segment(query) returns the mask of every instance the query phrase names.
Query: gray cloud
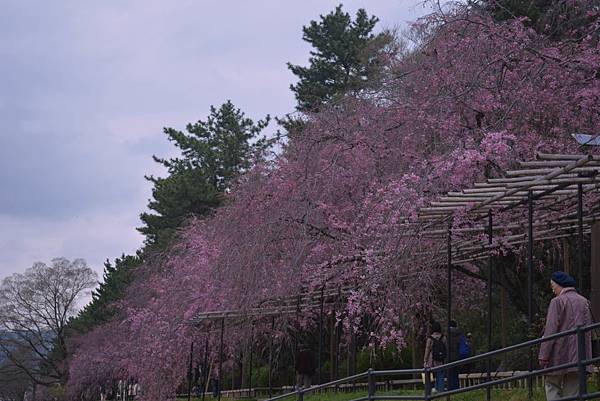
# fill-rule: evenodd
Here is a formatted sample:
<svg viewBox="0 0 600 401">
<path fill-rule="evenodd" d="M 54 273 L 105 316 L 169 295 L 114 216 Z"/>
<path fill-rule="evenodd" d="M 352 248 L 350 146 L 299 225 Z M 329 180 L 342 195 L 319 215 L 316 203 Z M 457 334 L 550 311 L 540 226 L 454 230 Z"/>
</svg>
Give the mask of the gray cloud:
<svg viewBox="0 0 600 401">
<path fill-rule="evenodd" d="M 229 98 L 255 120 L 267 114 L 280 115 L 293 111 L 294 99 L 288 88 L 293 78 L 284 65 L 288 61 L 297 64 L 306 63 L 309 48 L 301 39 L 301 26 L 338 5 L 336 1 L 181 1 L 169 2 L 154 0 L 83 2 L 72 0 L 54 2 L 4 1 L 0 21 L 0 119 L 3 123 L 0 140 L 0 277 L 26 269 L 35 261 L 47 261 L 56 256 L 83 257 L 100 272 L 104 259 L 135 251 L 143 240 L 134 229 L 150 195 L 150 187 L 142 175 L 163 172 L 151 160 L 152 154 L 169 155 L 175 152 L 162 135 L 162 126 L 184 127 L 186 123 L 204 118 L 211 104 L 218 105 Z M 415 1 L 386 0 L 378 2 L 349 1 L 345 8 L 353 12 L 360 6 L 380 17 L 382 26 L 402 25 L 426 11 Z"/>
</svg>

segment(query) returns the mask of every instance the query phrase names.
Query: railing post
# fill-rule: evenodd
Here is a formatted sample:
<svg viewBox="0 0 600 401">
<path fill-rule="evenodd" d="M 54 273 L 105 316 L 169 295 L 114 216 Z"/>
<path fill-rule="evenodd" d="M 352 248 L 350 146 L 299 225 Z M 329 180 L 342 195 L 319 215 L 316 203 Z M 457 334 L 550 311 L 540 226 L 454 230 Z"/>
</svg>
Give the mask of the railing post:
<svg viewBox="0 0 600 401">
<path fill-rule="evenodd" d="M 584 400 L 583 396 L 587 394 L 587 377 L 586 366 L 583 361 L 587 359 L 586 354 L 586 345 L 585 332 L 580 324 L 577 328 L 577 336 L 578 358 L 578 367 L 579 389 L 579 400 Z"/>
<path fill-rule="evenodd" d="M 429 367 L 425 367 L 424 370 L 424 393 L 425 391 L 424 397 L 425 401 L 429 401 L 430 400 L 431 392 L 431 383 L 430 376 L 431 372 Z"/>
<path fill-rule="evenodd" d="M 376 390 L 376 386 L 375 377 L 373 374 L 373 369 L 369 368 L 367 373 L 368 375 L 368 400 L 372 400 L 375 394 Z"/>
<path fill-rule="evenodd" d="M 304 391 L 302 388 L 298 390 L 298 401 L 303 401 L 304 397 Z"/>
</svg>

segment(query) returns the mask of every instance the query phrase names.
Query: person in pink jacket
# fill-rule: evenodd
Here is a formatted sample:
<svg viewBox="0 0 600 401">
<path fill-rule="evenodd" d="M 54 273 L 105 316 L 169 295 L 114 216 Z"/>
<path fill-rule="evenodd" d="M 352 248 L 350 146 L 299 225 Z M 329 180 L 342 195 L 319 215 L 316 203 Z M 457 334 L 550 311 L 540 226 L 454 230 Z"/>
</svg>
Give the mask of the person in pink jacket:
<svg viewBox="0 0 600 401">
<path fill-rule="evenodd" d="M 557 271 L 552 274 L 551 287 L 555 296 L 551 301 L 547 311 L 546 323 L 543 336 L 545 337 L 581 326 L 590 325 L 593 321 L 589 301 L 575 291 L 575 279 L 563 271 Z M 577 335 L 571 335 L 543 342 L 540 347 L 539 362 L 541 368 L 556 366 L 578 361 Z M 577 366 L 549 373 L 545 377 L 545 385 L 546 397 L 548 401 L 578 395 L 578 383 Z M 585 337 L 586 341 L 586 359 L 591 358 L 591 333 L 587 332 Z M 588 365 L 587 370 L 591 373 L 592 366 Z"/>
</svg>

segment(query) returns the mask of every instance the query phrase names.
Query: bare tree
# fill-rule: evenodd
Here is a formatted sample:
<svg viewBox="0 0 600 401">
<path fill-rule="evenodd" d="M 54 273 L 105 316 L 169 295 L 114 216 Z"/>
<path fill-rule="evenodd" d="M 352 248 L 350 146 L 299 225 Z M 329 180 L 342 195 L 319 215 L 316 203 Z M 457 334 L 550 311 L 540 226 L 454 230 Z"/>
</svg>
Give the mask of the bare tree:
<svg viewBox="0 0 600 401">
<path fill-rule="evenodd" d="M 44 263 L 37 262 L 23 274 L 15 274 L 4 279 L 0 287 L 0 359 L 5 358 L 29 377 L 34 384 L 49 385 L 65 382 L 67 377 L 66 367 L 64 363 L 67 352 L 65 339 L 67 322 L 77 313 L 78 300 L 97 284 L 97 275 L 83 259 L 68 260 L 64 258 L 55 258 L 49 266 Z"/>
</svg>

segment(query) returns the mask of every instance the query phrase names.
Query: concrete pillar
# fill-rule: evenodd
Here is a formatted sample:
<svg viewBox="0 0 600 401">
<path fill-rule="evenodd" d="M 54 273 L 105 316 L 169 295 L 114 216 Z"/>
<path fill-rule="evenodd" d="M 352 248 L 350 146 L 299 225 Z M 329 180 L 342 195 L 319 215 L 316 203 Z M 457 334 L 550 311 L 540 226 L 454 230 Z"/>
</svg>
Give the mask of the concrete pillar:
<svg viewBox="0 0 600 401">
<path fill-rule="evenodd" d="M 596 222 L 592 225 L 591 242 L 591 287 L 590 298 L 593 314 L 596 319 L 600 319 L 600 222 Z"/>
</svg>

